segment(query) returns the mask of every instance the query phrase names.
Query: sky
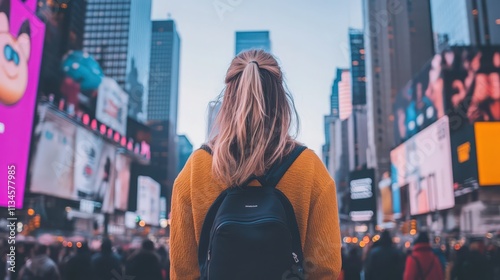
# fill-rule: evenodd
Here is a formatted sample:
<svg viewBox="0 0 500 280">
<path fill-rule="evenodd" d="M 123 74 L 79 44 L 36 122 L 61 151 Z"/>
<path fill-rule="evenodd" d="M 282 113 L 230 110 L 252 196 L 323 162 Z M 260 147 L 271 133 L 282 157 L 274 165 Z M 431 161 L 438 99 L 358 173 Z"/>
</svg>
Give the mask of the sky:
<svg viewBox="0 0 500 280">
<path fill-rule="evenodd" d="M 224 78 L 228 67 L 235 54 L 235 31 L 246 31 L 269 30 L 272 49 L 272 53 L 277 57 L 284 73 L 287 85 L 294 99 L 300 119 L 300 131 L 298 140 L 321 156 L 321 147 L 325 141 L 323 116 L 329 113 L 331 89 L 336 67 L 349 67 L 349 46 L 348 27 L 362 29 L 362 11 L 361 0 L 317 0 L 313 1 L 293 0 L 153 0 L 152 19 L 157 20 L 170 18 L 174 20 L 181 38 L 181 48 L 178 115 L 178 134 L 185 134 L 197 150 L 206 140 L 208 104 L 220 94 L 224 87 Z"/>
</svg>

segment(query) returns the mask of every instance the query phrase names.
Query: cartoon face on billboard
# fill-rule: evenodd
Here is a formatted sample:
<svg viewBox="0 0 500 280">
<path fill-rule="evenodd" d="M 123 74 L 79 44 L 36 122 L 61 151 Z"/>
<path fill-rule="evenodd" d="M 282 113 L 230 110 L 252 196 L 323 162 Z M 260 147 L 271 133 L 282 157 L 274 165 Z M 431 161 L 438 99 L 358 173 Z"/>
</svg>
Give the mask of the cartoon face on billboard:
<svg viewBox="0 0 500 280">
<path fill-rule="evenodd" d="M 27 20 L 23 23 L 16 37 L 11 35 L 9 26 L 10 10 L 10 0 L 4 0 L 0 2 L 0 102 L 6 105 L 12 105 L 19 101 L 24 96 L 28 81 L 28 63 L 30 56 L 31 43 L 30 40 L 30 26 Z"/>
</svg>

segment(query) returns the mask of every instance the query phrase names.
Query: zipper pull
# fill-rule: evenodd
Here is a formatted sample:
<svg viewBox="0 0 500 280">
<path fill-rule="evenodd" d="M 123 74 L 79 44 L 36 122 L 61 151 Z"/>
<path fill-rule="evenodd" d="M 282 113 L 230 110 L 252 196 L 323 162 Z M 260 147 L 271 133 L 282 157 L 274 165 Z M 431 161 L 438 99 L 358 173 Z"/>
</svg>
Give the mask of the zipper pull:
<svg viewBox="0 0 500 280">
<path fill-rule="evenodd" d="M 293 258 L 296 263 L 299 263 L 299 261 L 298 257 L 296 253 L 292 252 L 292 254 Z"/>
</svg>

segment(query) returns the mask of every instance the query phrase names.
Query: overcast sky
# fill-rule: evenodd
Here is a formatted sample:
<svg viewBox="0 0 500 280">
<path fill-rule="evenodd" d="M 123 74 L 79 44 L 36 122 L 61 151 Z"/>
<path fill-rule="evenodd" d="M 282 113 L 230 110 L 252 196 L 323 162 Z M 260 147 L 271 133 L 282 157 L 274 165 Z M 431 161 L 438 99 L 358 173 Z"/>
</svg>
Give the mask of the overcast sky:
<svg viewBox="0 0 500 280">
<path fill-rule="evenodd" d="M 165 19 L 170 15 L 176 22 L 181 39 L 181 52 L 179 97 L 178 134 L 186 134 L 196 149 L 206 140 L 207 122 L 207 106 L 209 101 L 214 100 L 224 87 L 224 77 L 235 51 L 235 31 L 262 30 L 269 30 L 273 54 L 277 56 L 284 72 L 288 86 L 295 100 L 301 123 L 301 128 L 298 140 L 321 155 L 321 145 L 325 143 L 323 116 L 329 112 L 331 88 L 336 67 L 349 67 L 348 27 L 362 28 L 362 13 L 361 0 L 318 0 L 312 1 L 296 0 L 153 0 L 152 19 Z"/>
</svg>

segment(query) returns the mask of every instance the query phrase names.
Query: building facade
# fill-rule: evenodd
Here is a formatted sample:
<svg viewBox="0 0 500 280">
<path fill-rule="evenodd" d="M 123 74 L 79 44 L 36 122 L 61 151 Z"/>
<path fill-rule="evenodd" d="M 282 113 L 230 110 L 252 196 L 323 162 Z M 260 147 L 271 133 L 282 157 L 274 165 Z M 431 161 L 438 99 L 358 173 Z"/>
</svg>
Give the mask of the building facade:
<svg viewBox="0 0 500 280">
<path fill-rule="evenodd" d="M 143 122 L 146 120 L 147 99 L 150 62 L 150 48 L 144 48 L 144 42 L 150 42 L 152 30 L 151 15 L 152 0 L 88 0 L 85 16 L 85 31 L 83 44 L 84 50 L 96 58 L 103 70 L 105 75 L 117 81 L 120 86 L 126 90 L 129 95 L 129 105 L 128 114 L 133 118 Z"/>
<path fill-rule="evenodd" d="M 454 1 L 452 6 L 448 1 L 442 0 L 431 0 L 432 20 L 432 25 L 434 36 L 436 53 L 449 46 L 466 46 L 471 45 L 475 46 L 484 45 L 496 45 L 500 44 L 500 2 L 493 0 L 462 0 Z"/>
<path fill-rule="evenodd" d="M 363 0 L 363 4 L 365 39 L 366 71 L 367 83 L 366 87 L 367 93 L 368 132 L 370 159 L 367 166 L 377 168 L 376 178 L 380 178 L 383 173 L 390 170 L 390 152 L 394 145 L 394 124 L 393 105 L 396 94 L 426 62 L 430 60 L 434 52 L 434 47 L 431 24 L 430 5 L 429 0 L 423 1 L 415 1 L 407 0 L 391 3 L 381 0 Z"/>
<path fill-rule="evenodd" d="M 350 51 L 352 91 L 352 103 L 354 106 L 359 105 L 366 105 L 366 84 L 365 61 L 365 54 L 364 39 L 364 35 L 362 30 L 353 29 L 349 29 Z"/>
<path fill-rule="evenodd" d="M 193 151 L 193 146 L 189 140 L 186 135 L 178 135 L 178 150 L 179 154 L 178 159 L 179 157 L 178 164 L 178 168 L 177 166 L 178 173 L 183 169 L 186 163 Z"/>
<path fill-rule="evenodd" d="M 271 52 L 271 46 L 270 35 L 269 31 L 237 31 L 236 34 L 235 55 L 238 55 L 242 51 L 252 49 L 262 49 L 267 52 Z"/>
</svg>

